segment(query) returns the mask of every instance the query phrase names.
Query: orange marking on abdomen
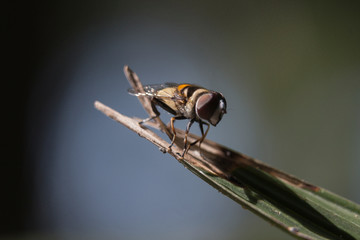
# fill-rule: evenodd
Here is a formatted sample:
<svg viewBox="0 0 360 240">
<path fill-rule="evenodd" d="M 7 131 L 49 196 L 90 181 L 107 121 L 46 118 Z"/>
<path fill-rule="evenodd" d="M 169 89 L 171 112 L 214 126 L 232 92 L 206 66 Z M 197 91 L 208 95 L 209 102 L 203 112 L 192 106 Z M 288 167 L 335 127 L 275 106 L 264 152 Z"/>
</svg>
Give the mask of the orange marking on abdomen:
<svg viewBox="0 0 360 240">
<path fill-rule="evenodd" d="M 180 84 L 177 88 L 178 91 L 180 92 L 185 88 L 191 85 L 189 84 Z"/>
</svg>

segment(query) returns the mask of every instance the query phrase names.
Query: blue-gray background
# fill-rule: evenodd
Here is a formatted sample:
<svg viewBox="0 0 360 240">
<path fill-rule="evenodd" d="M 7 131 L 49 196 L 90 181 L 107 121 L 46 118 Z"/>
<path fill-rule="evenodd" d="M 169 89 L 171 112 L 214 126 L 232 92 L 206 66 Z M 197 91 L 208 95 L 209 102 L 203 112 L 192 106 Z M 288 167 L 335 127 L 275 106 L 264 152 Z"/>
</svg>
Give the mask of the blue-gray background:
<svg viewBox="0 0 360 240">
<path fill-rule="evenodd" d="M 99 100 L 124 114 L 146 118 L 145 114 L 137 99 L 127 94 L 128 84 L 122 71 L 124 64 L 129 65 L 139 76 L 144 84 L 171 82 L 186 82 L 198 84 L 223 93 L 228 103 L 228 113 L 216 128 L 211 128 L 208 138 L 256 158 L 314 184 L 324 187 L 356 202 L 360 202 L 359 186 L 360 150 L 360 14 L 357 4 L 337 4 L 326 1 L 256 1 L 251 3 L 235 1 L 107 1 L 80 1 L 22 2 L 12 4 L 8 13 L 8 48 L 12 88 L 17 93 L 6 100 L 10 111 L 8 119 L 20 121 L 12 130 L 8 142 L 16 145 L 12 151 L 13 156 L 2 163 L 8 182 L 4 195 L 2 237 L 17 235 L 23 238 L 80 239 L 288 239 L 287 235 L 219 193 L 185 169 L 175 160 L 159 151 L 156 147 L 94 109 L 93 102 Z M 162 118 L 166 123 L 170 116 L 163 112 Z M 177 127 L 183 127 L 179 120 Z"/>
</svg>

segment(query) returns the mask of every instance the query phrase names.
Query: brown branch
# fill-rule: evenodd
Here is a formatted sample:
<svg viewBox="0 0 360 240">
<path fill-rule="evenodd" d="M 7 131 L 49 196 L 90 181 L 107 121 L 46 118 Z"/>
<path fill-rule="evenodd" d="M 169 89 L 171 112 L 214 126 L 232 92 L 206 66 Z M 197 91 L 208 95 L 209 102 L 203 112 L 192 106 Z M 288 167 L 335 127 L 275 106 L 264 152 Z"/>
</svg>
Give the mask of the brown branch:
<svg viewBox="0 0 360 240">
<path fill-rule="evenodd" d="M 170 149 L 168 149 L 169 143 L 149 129 L 139 124 L 139 118 L 131 118 L 126 116 L 119 113 L 113 109 L 105 105 L 98 101 L 95 101 L 94 105 L 96 109 L 104 113 L 104 114 L 117 122 L 121 123 L 129 129 L 137 133 L 141 137 L 146 139 L 158 147 L 161 152 L 165 153 L 166 151 L 180 162 L 186 167 L 193 170 L 193 166 L 204 169 L 209 172 L 213 172 L 209 169 L 202 163 L 197 160 L 191 156 L 187 156 L 186 160 L 180 156 L 182 152 L 182 148 L 177 147 L 179 146 L 174 146 Z M 156 124 L 148 123 L 153 127 L 158 127 Z"/>
<path fill-rule="evenodd" d="M 111 108 L 105 105 L 98 101 L 95 101 L 94 105 L 96 109 L 100 110 L 102 112 L 109 117 L 125 126 L 129 129 L 135 132 L 140 136 L 148 140 L 160 148 L 164 148 L 168 143 L 148 129 L 143 127 L 139 124 L 138 125 L 138 120 L 123 115 L 117 112 Z"/>
</svg>

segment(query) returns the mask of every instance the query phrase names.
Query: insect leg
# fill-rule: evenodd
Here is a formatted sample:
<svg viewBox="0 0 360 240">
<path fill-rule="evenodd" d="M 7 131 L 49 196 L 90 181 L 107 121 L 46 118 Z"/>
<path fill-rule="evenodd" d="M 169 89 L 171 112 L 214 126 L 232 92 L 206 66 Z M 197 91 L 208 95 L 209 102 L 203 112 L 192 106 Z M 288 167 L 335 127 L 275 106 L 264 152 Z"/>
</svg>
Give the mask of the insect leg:
<svg viewBox="0 0 360 240">
<path fill-rule="evenodd" d="M 210 125 L 208 123 L 204 122 L 199 122 L 199 125 L 201 132 L 202 135 L 201 138 L 198 139 L 190 144 L 192 146 L 199 142 L 200 141 L 199 145 L 199 149 L 202 142 L 206 137 L 207 134 L 209 130 Z M 206 124 L 207 125 L 207 129 L 205 133 L 204 134 L 203 124 Z"/>
<path fill-rule="evenodd" d="M 155 105 L 153 101 L 151 101 L 151 105 L 152 109 L 155 114 L 155 116 L 152 116 L 147 118 L 140 121 L 139 124 L 143 124 L 144 123 L 152 120 L 158 117 L 160 114 Z"/>
<path fill-rule="evenodd" d="M 184 155 L 189 149 L 192 144 L 189 144 L 188 146 L 187 137 L 191 127 L 195 120 L 196 119 L 191 119 L 187 125 L 186 132 L 185 130 L 184 143 L 184 149 L 182 154 L 182 158 Z"/>
<path fill-rule="evenodd" d="M 172 134 L 173 134 L 171 143 L 168 148 L 171 148 L 173 145 L 175 141 L 176 137 L 176 133 L 174 125 L 175 120 L 183 119 L 183 116 L 175 116 L 171 118 L 170 121 L 170 126 Z"/>
<path fill-rule="evenodd" d="M 199 141 L 199 148 L 201 154 L 201 144 L 206 137 L 207 134 L 210 128 L 210 124 L 205 122 L 200 122 L 199 124 L 202 135 L 201 139 Z M 203 124 L 207 125 L 207 129 L 206 130 L 204 135 Z"/>
<path fill-rule="evenodd" d="M 171 148 L 173 145 L 176 138 L 176 132 L 174 127 L 174 123 L 176 119 L 176 117 L 172 117 L 170 120 L 170 125 L 172 133 L 173 134 L 171 143 L 168 148 Z"/>
</svg>

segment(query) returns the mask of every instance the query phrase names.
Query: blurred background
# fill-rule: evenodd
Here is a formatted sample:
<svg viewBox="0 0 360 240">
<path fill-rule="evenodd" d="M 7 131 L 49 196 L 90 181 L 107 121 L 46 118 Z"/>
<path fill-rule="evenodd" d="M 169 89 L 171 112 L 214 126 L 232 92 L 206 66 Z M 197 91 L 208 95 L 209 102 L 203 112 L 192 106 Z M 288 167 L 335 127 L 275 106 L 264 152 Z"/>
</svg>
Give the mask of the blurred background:
<svg viewBox="0 0 360 240">
<path fill-rule="evenodd" d="M 199 179 L 168 155 L 164 155 L 153 145 L 94 109 L 93 102 L 99 100 L 122 113 L 130 116 L 147 117 L 137 99 L 127 94 L 128 84 L 122 70 L 126 63 L 138 74 L 143 83 L 186 82 L 198 84 L 223 93 L 228 103 L 228 113 L 216 128 L 211 128 L 208 138 L 359 203 L 360 161 L 360 24 L 359 4 L 342 4 L 329 1 L 185 1 L 53 1 L 14 1 L 3 9 L 3 49 L 5 61 L 2 79 L 6 90 L 2 93 L 4 141 L 1 168 L 2 185 L 0 239 L 240 239 L 289 239 L 288 235 L 246 210 Z M 170 116 L 162 111 L 162 119 L 168 123 Z M 186 124 L 178 121 L 175 126 L 182 127 Z"/>
</svg>

